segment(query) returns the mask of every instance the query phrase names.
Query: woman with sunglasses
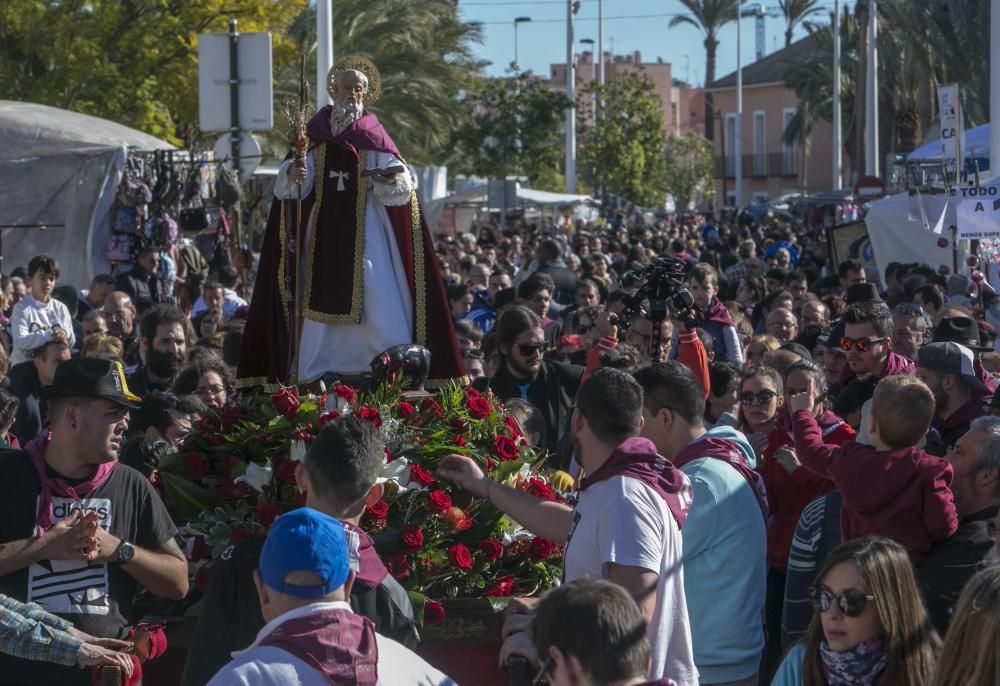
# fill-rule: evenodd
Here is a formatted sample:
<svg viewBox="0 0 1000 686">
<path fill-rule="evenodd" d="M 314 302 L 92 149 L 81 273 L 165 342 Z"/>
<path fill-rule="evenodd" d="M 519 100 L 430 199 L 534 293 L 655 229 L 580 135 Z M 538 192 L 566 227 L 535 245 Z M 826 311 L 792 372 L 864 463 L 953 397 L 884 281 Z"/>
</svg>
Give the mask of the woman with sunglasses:
<svg viewBox="0 0 1000 686">
<path fill-rule="evenodd" d="M 789 555 L 796 526 L 803 511 L 811 501 L 835 489 L 833 482 L 801 466 L 795 451 L 790 417 L 786 409 L 792 396 L 802 392 L 811 392 L 814 405 L 814 415 L 826 441 L 839 445 L 854 439 L 855 431 L 840 417 L 830 411 L 827 389 L 827 379 L 823 370 L 814 363 L 806 360 L 798 360 L 787 369 L 783 385 L 783 411 L 779 414 L 775 428 L 768 437 L 768 445 L 757 468 L 764 478 L 770 506 L 767 547 L 768 579 L 766 609 L 767 645 L 765 651 L 770 661 L 764 664 L 773 670 L 780 658 L 780 635 Z"/>
<path fill-rule="evenodd" d="M 814 615 L 805 641 L 793 647 L 786 656 L 772 682 L 772 686 L 923 686 L 931 683 L 940 639 L 931 627 L 907 552 L 903 547 L 891 540 L 877 537 L 868 537 L 848 542 L 835 549 L 820 570 L 813 592 Z"/>
<path fill-rule="evenodd" d="M 739 428 L 748 438 L 758 458 L 762 456 L 768 444 L 768 436 L 774 430 L 783 401 L 782 390 L 782 381 L 779 374 L 772 368 L 760 365 L 755 365 L 746 370 L 743 375 L 738 394 L 740 404 L 739 413 Z"/>
</svg>

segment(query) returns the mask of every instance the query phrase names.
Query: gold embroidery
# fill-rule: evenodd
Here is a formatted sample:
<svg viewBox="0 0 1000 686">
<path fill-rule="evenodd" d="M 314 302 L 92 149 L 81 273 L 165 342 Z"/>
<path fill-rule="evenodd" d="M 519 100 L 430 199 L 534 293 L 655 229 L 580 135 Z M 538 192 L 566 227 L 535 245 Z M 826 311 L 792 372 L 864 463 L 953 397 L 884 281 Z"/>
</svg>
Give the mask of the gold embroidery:
<svg viewBox="0 0 1000 686">
<path fill-rule="evenodd" d="M 427 345 L 426 292 L 424 261 L 424 246 L 420 218 L 420 212 L 418 200 L 416 193 L 412 191 L 410 200 L 411 210 L 412 233 L 413 237 L 415 309 L 414 313 L 415 325 L 415 342 L 420 345 Z"/>
<path fill-rule="evenodd" d="M 313 279 L 312 271 L 315 260 L 315 248 L 316 238 L 319 231 L 318 220 L 323 198 L 323 187 L 327 174 L 325 160 L 326 144 L 319 147 L 317 169 L 322 171 L 322 175 L 317 177 L 317 191 L 315 204 L 310 222 L 313 227 L 309 253 L 314 259 L 307 260 L 305 302 L 303 309 L 303 317 L 322 323 L 333 324 L 360 324 L 362 313 L 365 237 L 365 219 L 367 195 L 367 185 L 361 173 L 367 169 L 367 151 L 359 151 L 357 179 L 358 186 L 357 201 L 354 271 L 350 310 L 348 314 L 339 314 L 333 315 L 315 310 L 311 306 L 312 283 Z"/>
</svg>

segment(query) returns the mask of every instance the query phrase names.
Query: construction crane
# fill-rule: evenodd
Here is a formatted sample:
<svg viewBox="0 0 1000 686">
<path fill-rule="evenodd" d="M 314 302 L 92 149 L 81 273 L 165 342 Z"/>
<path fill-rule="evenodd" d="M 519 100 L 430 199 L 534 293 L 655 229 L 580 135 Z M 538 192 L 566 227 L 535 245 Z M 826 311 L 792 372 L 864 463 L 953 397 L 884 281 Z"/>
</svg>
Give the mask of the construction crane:
<svg viewBox="0 0 1000 686">
<path fill-rule="evenodd" d="M 766 50 L 766 40 L 765 19 L 768 17 L 774 17 L 781 16 L 781 11 L 779 7 L 765 8 L 763 4 L 759 3 L 745 6 L 741 13 L 742 17 L 753 17 L 755 20 L 755 42 L 756 60 L 760 60 L 764 57 Z"/>
</svg>

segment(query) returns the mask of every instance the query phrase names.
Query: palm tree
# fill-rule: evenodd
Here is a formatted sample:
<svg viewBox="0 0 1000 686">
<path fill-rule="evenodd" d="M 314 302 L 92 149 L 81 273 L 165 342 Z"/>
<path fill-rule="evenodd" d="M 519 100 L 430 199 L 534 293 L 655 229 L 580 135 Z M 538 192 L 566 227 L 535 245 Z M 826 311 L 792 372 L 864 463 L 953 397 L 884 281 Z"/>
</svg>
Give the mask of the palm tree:
<svg viewBox="0 0 1000 686">
<path fill-rule="evenodd" d="M 705 35 L 704 42 L 706 53 L 705 85 L 706 89 L 715 79 L 716 61 L 716 53 L 719 43 L 717 35 L 722 26 L 737 19 L 741 0 L 679 0 L 690 14 L 674 16 L 669 25 L 671 28 L 683 24 L 689 24 L 697 28 Z M 705 99 L 705 135 L 708 140 L 714 140 L 714 94 L 706 90 L 704 95 Z"/>
<path fill-rule="evenodd" d="M 777 0 L 786 22 L 785 39 L 785 48 L 791 44 L 794 31 L 796 27 L 810 16 L 822 11 L 818 0 Z"/>
<path fill-rule="evenodd" d="M 479 75 L 482 68 L 472 55 L 471 44 L 481 40 L 481 28 L 461 20 L 453 0 L 393 0 L 389 2 L 372 2 L 368 0 L 338 0 L 334 5 L 335 58 L 348 54 L 361 54 L 372 60 L 380 70 L 383 90 L 379 101 L 372 107 L 409 161 L 419 163 L 437 162 L 461 122 L 464 110 L 457 96 L 469 78 Z M 305 8 L 288 31 L 307 57 L 307 74 L 315 73 L 315 6 Z M 293 67 L 276 75 L 275 101 L 279 106 L 294 98 L 298 72 Z"/>
</svg>

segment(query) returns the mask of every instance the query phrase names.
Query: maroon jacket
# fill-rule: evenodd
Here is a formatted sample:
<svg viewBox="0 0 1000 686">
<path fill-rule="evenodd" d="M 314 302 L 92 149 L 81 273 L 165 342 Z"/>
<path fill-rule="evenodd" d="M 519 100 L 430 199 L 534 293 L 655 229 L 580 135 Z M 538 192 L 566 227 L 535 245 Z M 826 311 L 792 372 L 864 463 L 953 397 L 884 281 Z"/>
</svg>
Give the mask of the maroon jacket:
<svg viewBox="0 0 1000 686">
<path fill-rule="evenodd" d="M 905 546 L 915 564 L 921 563 L 934 544 L 948 539 L 958 528 L 958 517 L 950 487 L 953 476 L 952 467 L 943 460 L 911 447 L 888 451 L 878 451 L 874 447 L 852 441 L 840 446 L 824 444 L 817 422 L 808 411 L 794 412 L 793 419 L 796 452 L 802 464 L 819 475 L 832 479 L 843 495 L 841 518 L 842 536 L 845 541 L 873 534 L 889 537 Z"/>
</svg>

